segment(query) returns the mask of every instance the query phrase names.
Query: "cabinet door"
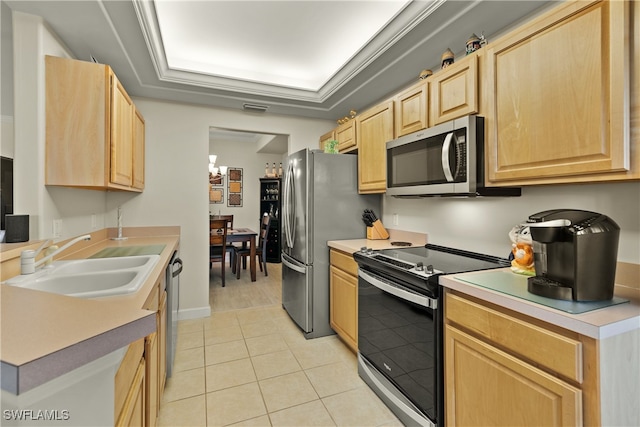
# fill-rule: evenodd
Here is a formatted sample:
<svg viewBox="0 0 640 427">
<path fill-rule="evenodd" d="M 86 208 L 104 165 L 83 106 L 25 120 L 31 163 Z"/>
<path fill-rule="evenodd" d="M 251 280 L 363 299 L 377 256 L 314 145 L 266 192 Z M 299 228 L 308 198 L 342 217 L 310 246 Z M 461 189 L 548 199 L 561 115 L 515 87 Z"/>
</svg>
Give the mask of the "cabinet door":
<svg viewBox="0 0 640 427">
<path fill-rule="evenodd" d="M 487 53 L 488 94 L 488 126 L 489 182 L 536 183 L 535 179 L 551 182 L 570 182 L 565 177 L 589 175 L 629 169 L 628 63 L 629 1 L 598 1 L 594 2 L 567 2 L 498 42 L 489 45 Z"/>
<path fill-rule="evenodd" d="M 94 188 L 103 188 L 108 180 L 108 148 L 109 130 L 105 120 L 109 115 L 109 94 L 110 88 L 107 67 L 100 64 L 50 56 L 45 56 L 46 90 L 45 99 L 46 121 L 46 150 L 45 181 L 46 185 L 75 186 Z"/>
<path fill-rule="evenodd" d="M 119 427 L 141 427 L 146 425 L 145 412 L 145 360 L 141 359 L 135 374 L 134 380 L 129 393 L 124 403 L 124 406 L 120 416 L 116 422 L 115 425 Z"/>
<path fill-rule="evenodd" d="M 132 172 L 133 176 L 132 181 L 133 182 L 132 186 L 138 189 L 144 189 L 145 167 L 145 122 L 140 112 L 134 108 L 134 126 L 133 149 Z"/>
<path fill-rule="evenodd" d="M 166 359 L 167 343 L 167 292 L 163 291 L 160 301 L 160 305 L 158 315 L 159 325 L 158 323 L 159 338 L 158 361 L 159 359 L 158 372 L 159 384 L 158 382 L 159 392 L 158 401 L 161 402 L 166 380 L 166 373 L 167 363 Z"/>
<path fill-rule="evenodd" d="M 158 339 L 157 334 L 155 331 L 145 339 L 145 359 L 146 363 L 145 402 L 146 426 L 155 426 L 159 407 L 159 388 L 158 365 L 159 361 L 158 350 Z"/>
<path fill-rule="evenodd" d="M 352 151 L 358 149 L 357 142 L 357 133 L 356 129 L 355 120 L 349 120 L 348 122 L 341 125 L 336 129 L 335 136 L 338 143 L 338 150 L 340 153 Z"/>
<path fill-rule="evenodd" d="M 144 338 L 132 343 L 131 343 L 115 375 L 114 382 L 114 418 L 118 420 L 123 417 L 127 404 L 127 400 L 131 398 L 132 392 L 131 390 L 136 388 L 136 377 L 140 362 L 144 355 Z"/>
<path fill-rule="evenodd" d="M 419 130 L 424 129 L 428 126 L 428 82 L 422 81 L 397 95 L 394 100 L 395 128 L 396 138 Z"/>
<path fill-rule="evenodd" d="M 582 425 L 582 392 L 569 384 L 540 370 L 535 367 L 461 331 L 447 324 L 445 328 L 445 365 L 446 413 L 447 425 L 454 426 L 517 426 L 555 426 Z"/>
<path fill-rule="evenodd" d="M 333 131 L 328 132 L 320 137 L 320 149 L 324 151 L 325 149 L 325 143 L 332 140 L 335 140 L 335 130 L 331 130 Z"/>
<path fill-rule="evenodd" d="M 111 74 L 112 89 L 111 110 L 111 152 L 110 179 L 111 183 L 126 186 L 131 186 L 133 181 L 133 119 L 134 115 L 133 110 L 133 104 L 131 100 L 121 84 L 114 74 Z"/>
<path fill-rule="evenodd" d="M 369 110 L 356 118 L 358 141 L 358 169 L 359 193 L 384 193 L 386 189 L 386 142 L 393 139 L 393 123 L 394 119 L 393 112 L 393 102 L 389 101 Z"/>
<path fill-rule="evenodd" d="M 351 348 L 354 352 L 357 351 L 357 278 L 332 265 L 330 268 L 330 322 L 331 326 L 343 339 Z"/>
<path fill-rule="evenodd" d="M 431 100 L 430 121 L 431 126 L 470 114 L 478 113 L 478 62 L 477 53 L 464 58 L 460 62 L 450 65 L 445 69 L 433 75 L 430 79 Z"/>
</svg>

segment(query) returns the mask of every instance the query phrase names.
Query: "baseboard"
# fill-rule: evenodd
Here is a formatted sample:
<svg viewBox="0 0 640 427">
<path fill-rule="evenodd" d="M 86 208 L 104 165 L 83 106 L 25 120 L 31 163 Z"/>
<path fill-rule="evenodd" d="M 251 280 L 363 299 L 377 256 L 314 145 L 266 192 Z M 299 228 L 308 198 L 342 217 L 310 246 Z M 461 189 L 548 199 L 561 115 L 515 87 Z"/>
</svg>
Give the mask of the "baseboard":
<svg viewBox="0 0 640 427">
<path fill-rule="evenodd" d="M 186 320 L 210 317 L 211 313 L 211 309 L 210 305 L 205 307 L 179 310 L 178 315 L 178 320 Z"/>
</svg>

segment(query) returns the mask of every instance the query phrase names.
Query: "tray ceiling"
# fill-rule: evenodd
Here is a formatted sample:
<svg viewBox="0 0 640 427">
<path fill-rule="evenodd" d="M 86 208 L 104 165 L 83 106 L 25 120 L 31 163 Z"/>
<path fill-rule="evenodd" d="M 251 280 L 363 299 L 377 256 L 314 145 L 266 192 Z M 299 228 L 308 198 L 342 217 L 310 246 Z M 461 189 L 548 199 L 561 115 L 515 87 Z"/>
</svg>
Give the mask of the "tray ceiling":
<svg viewBox="0 0 640 427">
<path fill-rule="evenodd" d="M 465 41 L 471 33 L 492 35 L 500 32 L 550 3 L 546 0 L 484 1 L 438 0 L 400 1 L 216 1 L 125 0 L 27 1 L 7 0 L 10 9 L 41 16 L 78 59 L 89 60 L 93 57 L 112 67 L 131 95 L 228 108 L 242 109 L 245 103 L 266 107 L 268 113 L 285 114 L 334 120 L 348 114 L 350 109 L 362 110 L 414 81 L 423 68 L 439 69 L 440 55 L 449 47 L 458 55 L 463 55 Z"/>
</svg>

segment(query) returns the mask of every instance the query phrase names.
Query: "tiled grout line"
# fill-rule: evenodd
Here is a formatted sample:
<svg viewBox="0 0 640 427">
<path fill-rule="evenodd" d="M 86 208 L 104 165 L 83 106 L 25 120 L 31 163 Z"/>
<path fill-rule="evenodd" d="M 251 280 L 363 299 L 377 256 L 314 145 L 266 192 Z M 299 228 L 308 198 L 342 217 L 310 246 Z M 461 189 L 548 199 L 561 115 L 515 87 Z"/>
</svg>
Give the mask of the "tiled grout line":
<svg viewBox="0 0 640 427">
<path fill-rule="evenodd" d="M 203 320 L 202 329 L 202 333 L 203 355 L 203 364 L 204 386 L 204 393 L 205 405 L 204 403 L 205 419 L 206 425 L 208 426 L 210 422 L 209 415 L 207 399 L 207 363 L 206 340 L 206 336 L 204 324 Z"/>
<path fill-rule="evenodd" d="M 270 412 L 266 404 L 265 397 L 260 386 L 260 380 L 258 378 L 255 366 L 253 362 L 254 357 L 261 356 L 262 354 L 254 356 L 249 352 L 248 339 L 265 336 L 261 334 L 254 337 L 247 337 L 245 331 L 242 327 L 243 324 L 255 323 L 255 319 L 248 323 L 244 317 L 238 313 L 259 310 L 264 310 L 263 313 L 268 314 L 267 318 L 278 326 L 276 332 L 269 332 L 268 335 L 276 333 L 281 337 L 285 344 L 286 349 L 291 352 L 295 361 L 300 367 L 300 371 L 295 372 L 303 372 L 306 379 L 311 385 L 315 393 L 318 397 L 317 400 L 320 400 L 323 408 L 334 424 L 338 424 L 335 417 L 329 410 L 329 408 L 323 399 L 333 397 L 345 392 L 336 392 L 321 398 L 317 388 L 311 380 L 308 373 L 308 370 L 336 362 L 329 362 L 316 366 L 305 369 L 300 361 L 300 358 L 291 350 L 301 344 L 286 338 L 292 331 L 281 326 L 282 318 L 279 312 L 273 308 L 278 307 L 282 308 L 280 303 L 268 304 L 257 306 L 217 311 L 213 311 L 213 304 L 211 300 L 212 290 L 210 285 L 210 302 L 212 305 L 212 317 L 220 313 L 228 313 L 233 312 L 234 322 L 240 329 L 241 336 L 251 364 L 261 396 L 263 404 L 266 410 L 266 415 L 270 424 L 272 424 L 272 415 L 277 412 L 288 410 L 308 403 L 315 402 L 314 400 L 279 409 L 278 411 Z M 213 422 L 209 409 L 207 394 L 207 366 L 206 337 L 207 331 L 213 330 L 213 319 L 209 318 L 201 322 L 198 328 L 202 333 L 203 363 L 203 375 L 205 375 L 204 384 L 204 392 L 198 396 L 203 396 L 205 400 L 205 422 Z M 245 423 L 263 416 L 263 415 L 235 422 L 239 423 Z M 341 362 L 349 364 L 347 360 L 341 352 L 338 359 Z M 226 344 L 234 340 L 211 344 L 209 345 L 222 344 Z M 284 318 L 291 322 L 291 320 L 286 315 Z M 265 378 L 267 379 L 276 378 L 281 375 L 275 377 Z M 351 389 L 347 391 L 352 391 L 356 389 Z M 310 341 L 301 341 L 305 343 Z M 196 396 L 190 396 L 191 399 Z M 192 331 L 186 332 L 181 333 L 189 333 Z M 271 353 L 271 351 L 263 354 Z"/>
</svg>

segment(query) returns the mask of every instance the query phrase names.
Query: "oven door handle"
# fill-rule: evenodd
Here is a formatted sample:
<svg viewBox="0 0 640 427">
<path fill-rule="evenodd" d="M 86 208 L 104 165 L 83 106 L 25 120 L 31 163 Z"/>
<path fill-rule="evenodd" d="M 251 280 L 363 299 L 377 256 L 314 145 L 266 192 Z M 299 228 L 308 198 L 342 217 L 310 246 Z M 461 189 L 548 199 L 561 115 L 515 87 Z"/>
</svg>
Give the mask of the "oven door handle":
<svg viewBox="0 0 640 427">
<path fill-rule="evenodd" d="M 358 273 L 359 276 L 368 283 L 383 291 L 396 296 L 404 300 L 412 302 L 421 306 L 436 310 L 438 306 L 436 299 L 431 298 L 414 293 L 400 288 L 380 279 L 373 275 L 366 272 L 359 268 Z"/>
</svg>

